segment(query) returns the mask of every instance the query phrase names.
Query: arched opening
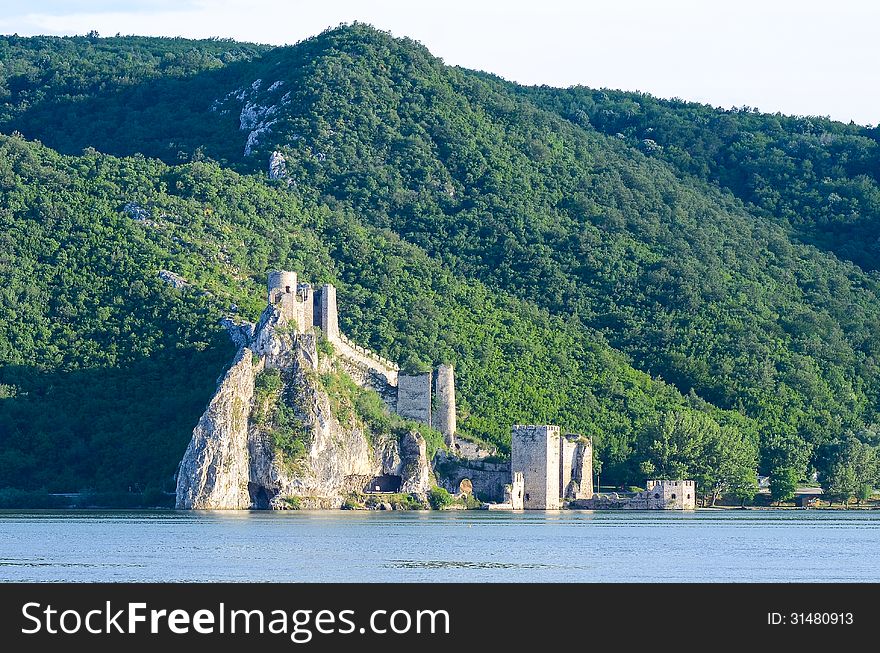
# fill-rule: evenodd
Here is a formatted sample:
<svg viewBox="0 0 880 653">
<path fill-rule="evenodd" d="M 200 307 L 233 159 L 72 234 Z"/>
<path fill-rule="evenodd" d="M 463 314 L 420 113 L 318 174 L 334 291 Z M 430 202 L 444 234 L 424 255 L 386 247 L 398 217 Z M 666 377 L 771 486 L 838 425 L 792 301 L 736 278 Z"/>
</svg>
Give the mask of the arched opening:
<svg viewBox="0 0 880 653">
<path fill-rule="evenodd" d="M 289 286 L 285 286 L 285 292 L 289 294 L 291 292 L 290 288 L 292 288 Z"/>
<path fill-rule="evenodd" d="M 676 494 L 672 494 L 671 496 L 671 500 L 672 498 L 673 500 L 676 499 Z"/>
<path fill-rule="evenodd" d="M 373 477 L 363 489 L 364 493 L 392 493 L 399 492 L 402 480 L 398 475 L 385 474 Z"/>
</svg>

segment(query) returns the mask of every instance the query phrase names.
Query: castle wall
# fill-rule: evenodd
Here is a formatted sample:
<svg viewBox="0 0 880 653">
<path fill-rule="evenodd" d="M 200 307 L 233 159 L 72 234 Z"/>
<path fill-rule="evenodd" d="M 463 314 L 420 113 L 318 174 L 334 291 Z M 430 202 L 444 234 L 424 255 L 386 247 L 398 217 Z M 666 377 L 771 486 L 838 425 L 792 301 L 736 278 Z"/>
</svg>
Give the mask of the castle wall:
<svg viewBox="0 0 880 653">
<path fill-rule="evenodd" d="M 275 304 L 289 324 L 295 327 L 297 333 L 302 333 L 303 330 L 300 327 L 300 317 L 301 311 L 295 294 L 289 293 L 281 292 L 279 301 L 275 302 Z"/>
<path fill-rule="evenodd" d="M 325 283 L 319 290 L 311 289 L 314 294 L 310 301 L 304 301 L 302 304 L 311 306 L 311 315 L 307 306 L 304 310 L 303 320 L 306 324 L 313 324 L 320 328 L 324 336 L 333 346 L 336 354 L 345 359 L 357 369 L 352 370 L 353 380 L 363 387 L 372 387 L 380 391 L 385 399 L 388 391 L 384 386 L 397 387 L 399 368 L 391 361 L 353 342 L 339 330 L 336 291 L 335 286 Z M 395 402 L 389 403 L 394 408 Z"/>
<path fill-rule="evenodd" d="M 435 473 L 439 485 L 453 494 L 459 494 L 461 482 L 465 479 L 471 480 L 473 496 L 483 501 L 502 502 L 505 496 L 505 487 L 511 483 L 511 473 L 509 463 L 493 463 L 478 461 L 464 461 L 459 459 L 447 458 L 436 462 L 435 467 Z"/>
<path fill-rule="evenodd" d="M 417 375 L 399 374 L 398 379 L 397 413 L 406 418 L 421 422 L 427 425 L 431 425 L 431 403 L 432 395 L 431 372 Z"/>
<path fill-rule="evenodd" d="M 307 283 L 299 283 L 297 290 L 297 296 L 299 304 L 298 318 L 299 328 L 299 332 L 305 332 L 311 329 L 314 323 L 314 311 L 313 290 L 311 284 Z"/>
<path fill-rule="evenodd" d="M 649 480 L 646 485 L 647 489 L 632 496 L 621 496 L 616 493 L 601 495 L 594 495 L 590 498 L 571 501 L 568 505 L 571 509 L 606 510 L 614 509 L 631 510 L 692 510 L 696 508 L 695 482 L 691 480 Z"/>
<path fill-rule="evenodd" d="M 512 510 L 524 510 L 524 478 L 522 473 L 515 471 L 512 475 L 512 481 L 510 485 L 505 487 L 505 503 L 509 503 Z M 509 488 L 509 497 L 508 494 L 508 486 Z"/>
<path fill-rule="evenodd" d="M 559 427 L 550 425 L 534 426 L 515 425 L 512 430 L 511 453 L 511 474 L 522 472 L 524 479 L 524 509 L 554 510 L 560 507 L 559 485 L 560 479 L 560 440 Z"/>
<path fill-rule="evenodd" d="M 456 404 L 453 366 L 448 364 L 439 365 L 436 375 L 435 392 L 437 408 L 436 413 L 433 417 L 434 422 L 432 425 L 443 434 L 446 444 L 453 448 L 455 444 L 455 433 L 457 428 L 456 419 Z"/>
<path fill-rule="evenodd" d="M 696 505 L 694 480 L 650 480 L 647 484 L 646 497 L 649 509 L 695 509 Z"/>
</svg>

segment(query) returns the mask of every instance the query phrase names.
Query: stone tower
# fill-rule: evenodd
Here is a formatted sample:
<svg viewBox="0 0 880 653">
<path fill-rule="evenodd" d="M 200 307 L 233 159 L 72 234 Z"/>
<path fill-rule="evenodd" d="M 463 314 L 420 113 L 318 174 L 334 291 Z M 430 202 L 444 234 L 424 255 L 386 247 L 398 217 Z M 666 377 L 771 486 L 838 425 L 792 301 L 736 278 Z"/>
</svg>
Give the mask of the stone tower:
<svg viewBox="0 0 880 653">
<path fill-rule="evenodd" d="M 334 342 L 339 339 L 340 333 L 338 323 L 336 288 L 330 284 L 325 284 L 321 287 L 320 296 L 318 303 L 318 313 L 316 321 L 327 340 Z"/>
<path fill-rule="evenodd" d="M 433 426 L 443 434 L 445 442 L 450 448 L 454 447 L 457 426 L 456 421 L 456 403 L 453 365 L 443 364 L 437 369 L 435 386 L 436 406 L 436 413 L 433 417 Z"/>
<path fill-rule="evenodd" d="M 515 425 L 512 430 L 511 449 L 511 474 L 515 479 L 517 473 L 522 473 L 524 481 L 523 509 L 551 510 L 560 509 L 560 431 L 558 426 L 550 425 L 529 426 Z"/>
<path fill-rule="evenodd" d="M 268 276 L 268 303 L 278 308 L 283 316 L 290 322 L 298 326 L 299 322 L 297 307 L 297 273 L 288 271 L 271 271 Z"/>
<path fill-rule="evenodd" d="M 405 418 L 431 425 L 431 386 L 432 376 L 430 372 L 418 374 L 398 374 L 398 380 L 396 412 Z"/>
<path fill-rule="evenodd" d="M 297 273 L 288 271 L 270 271 L 268 277 L 268 304 L 277 305 L 282 299 L 281 295 L 286 294 L 295 294 L 297 290 Z"/>
</svg>

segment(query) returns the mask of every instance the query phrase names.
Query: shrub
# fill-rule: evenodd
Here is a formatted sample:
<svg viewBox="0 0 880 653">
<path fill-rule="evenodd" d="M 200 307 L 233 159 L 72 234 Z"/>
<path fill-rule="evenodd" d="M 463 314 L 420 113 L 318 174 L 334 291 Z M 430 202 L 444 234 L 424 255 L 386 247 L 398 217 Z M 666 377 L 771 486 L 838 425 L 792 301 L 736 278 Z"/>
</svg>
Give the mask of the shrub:
<svg viewBox="0 0 880 653">
<path fill-rule="evenodd" d="M 284 508 L 291 510 L 300 510 L 302 505 L 300 497 L 292 496 L 286 496 L 281 499 Z"/>
<path fill-rule="evenodd" d="M 432 508 L 436 510 L 440 510 L 452 504 L 454 500 L 451 494 L 443 488 L 439 487 L 435 487 L 428 491 L 428 500 Z"/>
</svg>

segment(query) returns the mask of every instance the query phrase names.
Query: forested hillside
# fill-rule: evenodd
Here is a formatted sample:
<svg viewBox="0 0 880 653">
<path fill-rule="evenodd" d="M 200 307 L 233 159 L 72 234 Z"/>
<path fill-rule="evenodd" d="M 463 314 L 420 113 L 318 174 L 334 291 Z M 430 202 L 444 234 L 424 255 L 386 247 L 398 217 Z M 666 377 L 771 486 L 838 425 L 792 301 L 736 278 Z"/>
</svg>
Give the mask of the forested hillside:
<svg viewBox="0 0 880 653">
<path fill-rule="evenodd" d="M 272 266 L 301 270 L 306 279 L 339 283 L 344 328 L 361 342 L 412 367 L 451 360 L 457 367 L 465 431 L 505 447 L 511 422 L 553 422 L 595 436 L 606 479 L 625 484 L 652 475 L 688 474 L 731 489 L 754 464 L 780 478 L 801 478 L 814 466 L 825 474 L 847 445 L 873 454 L 880 387 L 880 289 L 876 272 L 879 156 L 875 130 L 818 119 L 786 118 L 586 89 L 522 88 L 482 73 L 446 66 L 419 44 L 355 24 L 286 48 L 156 39 L 7 39 L 1 50 L 18 72 L 0 75 L 0 92 L 6 97 L 0 130 L 40 141 L 68 157 L 15 137 L 3 141 L 4 318 L 0 330 L 0 380 L 10 398 L 0 400 L 0 486 L 158 485 L 168 478 L 230 349 L 215 323 L 232 302 L 251 319 L 260 308 L 263 273 Z M 45 424 L 32 417 L 52 393 L 65 398 L 76 420 L 48 411 Z M 119 391 L 119 403 L 147 412 L 136 421 L 103 422 Z M 276 149 L 285 156 L 286 178 L 266 180 L 267 157 Z M 178 272 L 193 284 L 175 291 L 156 276 L 160 268 Z M 147 220 L 133 220 L 124 208 L 131 201 L 146 211 Z M 722 459 L 738 461 L 719 481 Z M 65 455 L 79 463 L 63 477 Z M 194 375 L 184 389 L 173 374 Z M 876 465 L 858 477 L 873 483 Z M 108 390 L 90 392 L 84 378 Z"/>
<path fill-rule="evenodd" d="M 748 107 L 724 110 L 678 100 L 660 100 L 644 94 L 592 90 L 581 87 L 567 89 L 529 88 L 511 87 L 569 120 L 620 138 L 649 156 L 669 162 L 680 173 L 718 184 L 749 204 L 750 210 L 789 225 L 800 240 L 834 252 L 838 257 L 853 261 L 865 269 L 880 269 L 880 129 L 836 122 L 825 118 L 762 114 Z"/>
<path fill-rule="evenodd" d="M 118 159 L 92 152 L 70 159 L 14 137 L 0 140 L 3 308 L 0 324 L 0 425 L 3 437 L 0 485 L 73 489 L 166 486 L 218 376 L 234 351 L 218 320 L 229 311 L 254 321 L 265 303 L 264 271 L 274 266 L 300 270 L 304 278 L 339 285 L 340 318 L 348 334 L 412 368 L 434 361 L 454 361 L 458 372 L 462 431 L 506 446 L 512 422 L 554 421 L 601 438 L 612 465 L 623 476 L 638 474 L 638 461 L 629 457 L 637 433 L 652 426 L 663 412 L 703 413 L 707 419 L 742 427 L 742 437 L 754 436 L 749 420 L 688 400 L 670 386 L 632 369 L 622 356 L 572 321 L 550 315 L 533 304 L 455 277 L 415 247 L 390 232 L 361 224 L 354 215 L 303 201 L 296 192 L 202 162 L 173 167 L 142 158 Z M 176 289 L 158 276 L 162 269 L 183 276 L 191 286 Z"/>
</svg>

